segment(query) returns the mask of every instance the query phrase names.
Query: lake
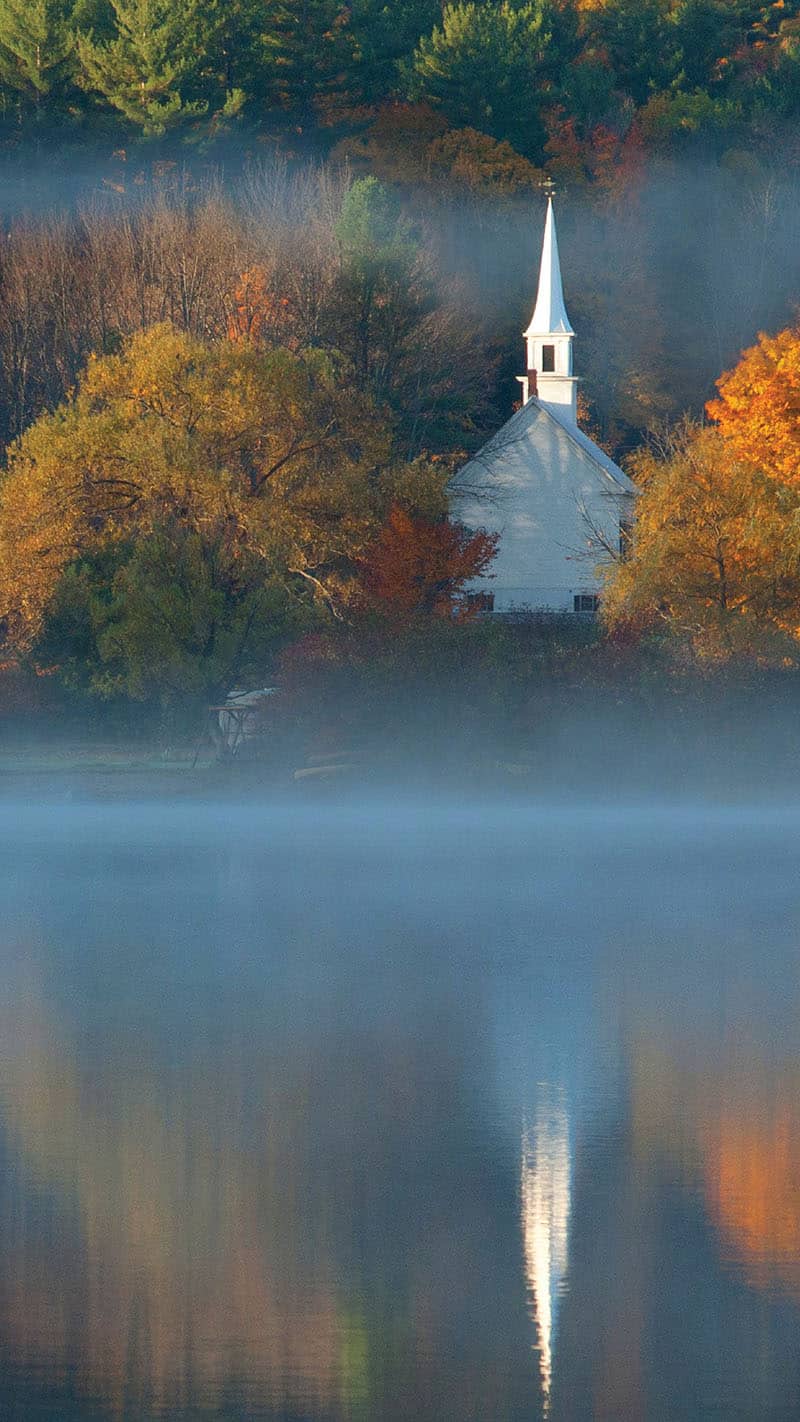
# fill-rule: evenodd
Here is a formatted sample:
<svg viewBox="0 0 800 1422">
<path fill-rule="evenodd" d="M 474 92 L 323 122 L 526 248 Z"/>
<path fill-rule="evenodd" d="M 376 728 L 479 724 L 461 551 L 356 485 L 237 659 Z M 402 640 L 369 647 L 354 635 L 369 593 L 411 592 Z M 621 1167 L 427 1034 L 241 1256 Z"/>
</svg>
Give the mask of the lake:
<svg viewBox="0 0 800 1422">
<path fill-rule="evenodd" d="M 800 806 L 665 804 L 621 806 L 505 802 L 85 803 L 78 799 L 0 806 L 3 969 L 0 988 L 0 1417 L 27 1419 L 234 1419 L 529 1422 L 533 1419 L 797 1419 L 800 1395 Z"/>
</svg>

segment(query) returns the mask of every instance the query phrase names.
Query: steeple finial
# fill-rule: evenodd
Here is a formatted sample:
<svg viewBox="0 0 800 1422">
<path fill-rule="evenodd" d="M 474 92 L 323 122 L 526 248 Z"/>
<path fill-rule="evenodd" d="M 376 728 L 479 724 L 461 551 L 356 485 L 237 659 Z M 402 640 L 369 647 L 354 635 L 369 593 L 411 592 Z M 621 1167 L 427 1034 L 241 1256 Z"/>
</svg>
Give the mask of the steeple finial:
<svg viewBox="0 0 800 1422">
<path fill-rule="evenodd" d="M 550 182 L 544 185 L 547 193 L 547 211 L 541 257 L 537 298 L 533 316 L 525 335 L 574 335 L 565 307 L 553 205 L 554 185 Z"/>
</svg>

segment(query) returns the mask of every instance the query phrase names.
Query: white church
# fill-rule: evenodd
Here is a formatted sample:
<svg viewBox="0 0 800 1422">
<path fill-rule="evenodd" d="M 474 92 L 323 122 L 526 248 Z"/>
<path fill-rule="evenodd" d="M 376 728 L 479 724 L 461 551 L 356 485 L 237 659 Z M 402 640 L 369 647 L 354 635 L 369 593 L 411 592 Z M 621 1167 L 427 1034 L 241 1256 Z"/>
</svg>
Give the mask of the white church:
<svg viewBox="0 0 800 1422">
<path fill-rule="evenodd" d="M 469 528 L 485 528 L 500 535 L 498 552 L 487 578 L 473 584 L 470 594 L 485 611 L 507 614 L 517 611 L 588 613 L 596 611 L 602 589 L 602 568 L 620 548 L 631 520 L 635 486 L 622 470 L 579 427 L 577 421 L 577 379 L 573 374 L 573 330 L 565 309 L 552 198 L 548 200 L 536 306 L 524 337 L 526 344 L 526 374 L 520 378 L 523 405 L 489 442 L 460 472 L 455 482 L 455 513 Z"/>
</svg>

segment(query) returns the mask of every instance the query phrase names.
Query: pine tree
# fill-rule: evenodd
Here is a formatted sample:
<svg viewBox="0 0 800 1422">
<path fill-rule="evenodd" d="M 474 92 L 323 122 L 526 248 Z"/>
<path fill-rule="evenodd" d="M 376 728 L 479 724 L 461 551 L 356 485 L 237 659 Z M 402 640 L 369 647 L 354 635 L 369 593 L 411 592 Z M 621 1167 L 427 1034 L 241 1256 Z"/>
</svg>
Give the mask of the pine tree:
<svg viewBox="0 0 800 1422">
<path fill-rule="evenodd" d="M 206 113 L 213 98 L 224 100 L 218 75 L 212 71 L 221 21 L 217 5 L 199 0 L 112 0 L 116 22 L 116 36 L 108 42 L 97 42 L 92 34 L 79 36 L 78 45 L 84 87 L 95 92 L 147 136 L 161 135 L 169 128 Z"/>
<path fill-rule="evenodd" d="M 356 58 L 360 96 L 365 103 L 381 102 L 402 86 L 397 64 L 409 61 L 421 37 L 429 34 L 441 17 L 441 0 L 352 0 L 351 11 L 353 33 L 357 49 Z"/>
<path fill-rule="evenodd" d="M 276 0 L 270 7 L 262 41 L 269 69 L 267 102 L 284 113 L 298 131 L 304 132 L 319 118 L 330 120 L 338 114 L 352 96 L 354 86 L 355 43 L 349 25 L 349 13 L 339 0 Z"/>
<path fill-rule="evenodd" d="M 471 2 L 445 6 L 441 26 L 421 40 L 405 73 L 409 99 L 432 103 L 455 127 L 472 127 L 495 138 L 510 141 L 516 150 L 534 161 L 541 159 L 545 136 L 542 111 L 560 102 L 564 80 L 577 52 L 575 16 L 550 0 L 532 0 L 526 4 L 478 4 Z"/>
<path fill-rule="evenodd" d="M 590 44 L 597 46 L 610 64 L 619 87 L 639 105 L 644 105 L 654 91 L 660 91 L 667 87 L 674 72 L 673 55 L 674 36 L 671 31 L 669 16 L 669 0 L 612 0 L 586 14 L 586 29 Z"/>
<path fill-rule="evenodd" d="M 69 7 L 64 0 L 0 0 L 0 87 L 22 109 L 33 109 L 40 113 L 46 103 L 50 108 L 63 102 L 74 86 L 74 39 L 71 31 Z"/>
</svg>

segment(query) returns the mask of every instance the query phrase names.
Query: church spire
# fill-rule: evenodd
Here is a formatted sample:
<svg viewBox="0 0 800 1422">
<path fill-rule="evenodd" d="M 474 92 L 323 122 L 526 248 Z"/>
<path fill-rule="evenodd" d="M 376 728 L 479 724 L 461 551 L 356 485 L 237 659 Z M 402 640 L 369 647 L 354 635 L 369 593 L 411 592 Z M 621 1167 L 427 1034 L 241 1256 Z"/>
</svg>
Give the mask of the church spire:
<svg viewBox="0 0 800 1422">
<path fill-rule="evenodd" d="M 549 191 L 536 304 L 529 326 L 523 334 L 526 341 L 527 365 L 526 375 L 519 378 L 522 385 L 523 404 L 536 395 L 540 403 L 565 420 L 576 424 L 576 380 L 572 373 L 572 343 L 574 335 L 565 307 L 552 196 Z"/>
<path fill-rule="evenodd" d="M 540 266 L 539 280 L 536 304 L 530 324 L 524 335 L 547 335 L 557 333 L 571 336 L 575 334 L 568 319 L 564 300 L 558 246 L 552 199 L 552 195 L 548 194 L 546 219 Z"/>
</svg>

